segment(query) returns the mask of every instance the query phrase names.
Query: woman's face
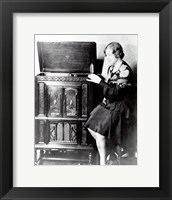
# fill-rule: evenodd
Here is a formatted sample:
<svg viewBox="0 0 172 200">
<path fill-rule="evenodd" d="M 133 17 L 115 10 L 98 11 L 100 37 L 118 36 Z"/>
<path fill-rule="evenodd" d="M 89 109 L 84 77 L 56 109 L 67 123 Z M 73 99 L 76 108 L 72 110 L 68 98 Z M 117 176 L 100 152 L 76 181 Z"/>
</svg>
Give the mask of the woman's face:
<svg viewBox="0 0 172 200">
<path fill-rule="evenodd" d="M 105 58 L 109 63 L 114 64 L 115 64 L 118 59 L 119 58 L 116 58 L 112 51 L 112 50 L 107 48 L 105 52 Z"/>
</svg>

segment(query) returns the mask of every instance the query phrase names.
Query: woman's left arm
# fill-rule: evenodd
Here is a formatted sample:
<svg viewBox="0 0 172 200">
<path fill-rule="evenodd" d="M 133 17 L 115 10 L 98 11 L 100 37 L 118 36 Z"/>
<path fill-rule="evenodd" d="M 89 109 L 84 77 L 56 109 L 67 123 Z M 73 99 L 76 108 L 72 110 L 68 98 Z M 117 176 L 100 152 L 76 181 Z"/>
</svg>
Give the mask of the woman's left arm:
<svg viewBox="0 0 172 200">
<path fill-rule="evenodd" d="M 125 95 L 126 91 L 127 93 L 127 88 L 130 86 L 121 86 L 117 84 L 114 84 L 116 83 L 110 85 L 102 80 L 101 80 L 99 84 L 102 86 L 103 90 L 103 96 L 107 99 L 112 99 L 118 97 L 122 95 Z"/>
</svg>

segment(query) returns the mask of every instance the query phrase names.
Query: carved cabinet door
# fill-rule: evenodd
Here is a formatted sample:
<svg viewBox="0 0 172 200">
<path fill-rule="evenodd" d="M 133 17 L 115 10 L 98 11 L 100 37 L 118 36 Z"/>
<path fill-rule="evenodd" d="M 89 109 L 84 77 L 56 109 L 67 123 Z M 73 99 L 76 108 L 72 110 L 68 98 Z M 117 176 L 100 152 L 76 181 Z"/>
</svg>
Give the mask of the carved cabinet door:
<svg viewBox="0 0 172 200">
<path fill-rule="evenodd" d="M 47 92 L 48 96 L 47 100 L 48 102 L 48 107 L 47 114 L 48 112 L 48 117 L 62 117 L 63 115 L 62 104 L 63 106 L 63 90 L 62 86 L 54 85 L 47 85 Z"/>
<path fill-rule="evenodd" d="M 79 104 L 79 87 L 68 87 L 64 88 L 64 94 L 63 109 L 64 107 L 63 111 L 64 117 L 79 117 L 79 109 L 80 111 Z"/>
</svg>

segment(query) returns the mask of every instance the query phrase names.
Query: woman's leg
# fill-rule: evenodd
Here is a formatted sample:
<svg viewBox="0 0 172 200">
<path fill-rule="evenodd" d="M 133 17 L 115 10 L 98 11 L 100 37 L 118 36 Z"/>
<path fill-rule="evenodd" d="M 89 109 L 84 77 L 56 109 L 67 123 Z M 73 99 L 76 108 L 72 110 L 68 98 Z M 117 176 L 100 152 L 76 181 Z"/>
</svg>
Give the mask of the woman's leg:
<svg viewBox="0 0 172 200">
<path fill-rule="evenodd" d="M 105 146 L 106 143 L 105 136 L 103 136 L 98 133 L 97 135 L 98 135 L 96 140 L 96 144 L 100 155 L 100 165 L 105 165 L 106 163 L 106 144 Z"/>
<path fill-rule="evenodd" d="M 105 136 L 103 136 L 96 132 L 88 128 L 88 129 L 90 133 L 94 138 L 96 141 L 96 143 L 100 157 L 100 165 L 105 165 L 106 163 L 106 140 Z"/>
</svg>

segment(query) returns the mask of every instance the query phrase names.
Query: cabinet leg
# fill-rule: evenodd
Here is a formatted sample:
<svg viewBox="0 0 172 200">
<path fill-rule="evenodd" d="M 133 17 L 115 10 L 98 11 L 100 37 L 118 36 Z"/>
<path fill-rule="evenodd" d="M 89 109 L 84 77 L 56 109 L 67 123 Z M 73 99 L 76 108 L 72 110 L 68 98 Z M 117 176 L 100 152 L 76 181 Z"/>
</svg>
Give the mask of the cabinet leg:
<svg viewBox="0 0 172 200">
<path fill-rule="evenodd" d="M 43 154 L 43 150 L 37 149 L 35 151 L 35 165 L 39 165 L 41 158 Z"/>
</svg>

